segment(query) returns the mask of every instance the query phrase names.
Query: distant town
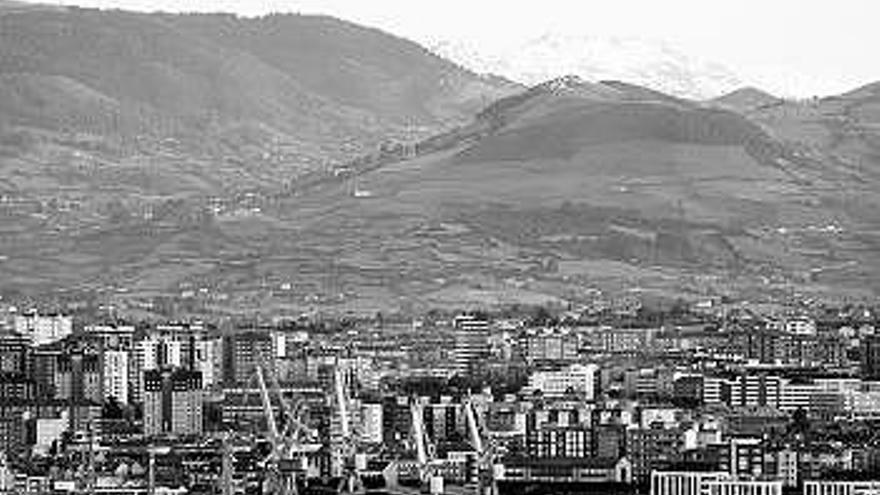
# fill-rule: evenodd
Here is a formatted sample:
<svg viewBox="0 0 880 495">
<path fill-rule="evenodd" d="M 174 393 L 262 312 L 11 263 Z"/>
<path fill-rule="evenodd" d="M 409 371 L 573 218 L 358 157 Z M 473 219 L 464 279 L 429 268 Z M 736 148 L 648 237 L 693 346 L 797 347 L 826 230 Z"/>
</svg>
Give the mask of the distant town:
<svg viewBox="0 0 880 495">
<path fill-rule="evenodd" d="M 0 494 L 193 494 L 408 493 L 535 494 L 593 493 L 671 495 L 865 495 L 880 492 L 880 338 L 877 308 L 864 305 L 766 308 L 728 301 L 681 304 L 655 311 L 636 304 L 573 308 L 519 307 L 489 312 L 431 312 L 420 318 L 292 319 L 250 324 L 203 321 L 132 322 L 7 306 L 0 345 Z"/>
</svg>

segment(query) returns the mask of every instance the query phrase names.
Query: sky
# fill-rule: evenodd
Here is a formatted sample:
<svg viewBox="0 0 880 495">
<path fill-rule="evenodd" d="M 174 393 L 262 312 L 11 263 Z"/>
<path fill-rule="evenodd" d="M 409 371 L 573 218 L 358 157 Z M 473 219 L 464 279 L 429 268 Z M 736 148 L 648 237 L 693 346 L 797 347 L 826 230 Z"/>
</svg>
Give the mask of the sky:
<svg viewBox="0 0 880 495">
<path fill-rule="evenodd" d="M 550 0 L 531 1 L 511 0 L 74 0 L 43 0 L 42 3 L 77 4 L 81 6 L 138 10 L 230 12 L 251 16 L 274 12 L 293 12 L 326 14 L 377 28 L 423 43 L 436 40 L 456 40 L 474 44 L 510 45 L 549 33 L 636 37 L 662 40 L 686 54 L 722 64 L 730 69 L 746 82 L 785 96 L 808 96 L 840 93 L 880 79 L 880 30 L 875 27 L 880 15 L 880 0 Z"/>
</svg>

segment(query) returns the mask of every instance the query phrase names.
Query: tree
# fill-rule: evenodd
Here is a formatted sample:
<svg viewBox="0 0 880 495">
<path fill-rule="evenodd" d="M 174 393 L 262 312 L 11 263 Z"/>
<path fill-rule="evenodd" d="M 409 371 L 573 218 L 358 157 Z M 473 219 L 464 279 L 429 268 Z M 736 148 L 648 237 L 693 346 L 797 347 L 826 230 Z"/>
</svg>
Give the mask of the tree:
<svg viewBox="0 0 880 495">
<path fill-rule="evenodd" d="M 124 411 L 117 399 L 113 396 L 108 396 L 105 401 L 102 408 L 102 417 L 105 419 L 124 419 Z"/>
</svg>

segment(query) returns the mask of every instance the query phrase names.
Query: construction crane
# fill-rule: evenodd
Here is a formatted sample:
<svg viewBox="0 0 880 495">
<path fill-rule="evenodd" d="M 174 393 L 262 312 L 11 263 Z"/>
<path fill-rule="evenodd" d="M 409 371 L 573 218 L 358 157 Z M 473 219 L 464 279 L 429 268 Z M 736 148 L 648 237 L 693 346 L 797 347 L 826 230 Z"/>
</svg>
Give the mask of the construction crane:
<svg viewBox="0 0 880 495">
<path fill-rule="evenodd" d="M 234 459 L 230 436 L 228 433 L 223 436 L 222 443 L 222 470 L 221 483 L 222 495 L 234 495 L 234 465 L 233 463 Z"/>
<path fill-rule="evenodd" d="M 428 487 L 432 489 L 442 486 L 442 482 L 436 481 L 435 471 L 436 460 L 434 447 L 428 435 L 424 425 L 424 408 L 422 403 L 418 399 L 414 399 L 411 403 L 410 407 L 413 438 L 416 452 L 416 456 L 419 472 L 420 483 L 423 488 Z"/>
<path fill-rule="evenodd" d="M 307 434 L 312 437 L 315 433 L 299 420 L 299 416 L 283 395 L 275 376 L 270 374 L 272 382 L 272 390 L 277 398 L 285 417 L 285 423 L 282 429 L 279 428 L 266 380 L 263 366 L 257 366 L 253 378 L 257 383 L 271 447 L 271 451 L 267 461 L 271 491 L 276 495 L 297 495 L 298 491 L 297 478 L 297 470 L 307 470 L 307 453 L 313 450 L 304 445 L 303 436 Z"/>
<path fill-rule="evenodd" d="M 498 490 L 494 472 L 494 450 L 490 441 L 485 436 L 486 428 L 481 422 L 475 408 L 473 397 L 467 396 L 463 402 L 463 407 L 468 429 L 471 444 L 476 454 L 476 459 L 478 486 L 477 495 L 498 495 Z"/>
<path fill-rule="evenodd" d="M 341 444 L 337 454 L 342 465 L 342 478 L 339 488 L 339 493 L 353 494 L 366 492 L 360 473 L 360 467 L 358 463 L 357 443 L 352 431 L 348 407 L 348 397 L 342 372 L 338 364 L 334 371 L 334 382 L 336 409 L 339 417 L 341 432 Z"/>
</svg>

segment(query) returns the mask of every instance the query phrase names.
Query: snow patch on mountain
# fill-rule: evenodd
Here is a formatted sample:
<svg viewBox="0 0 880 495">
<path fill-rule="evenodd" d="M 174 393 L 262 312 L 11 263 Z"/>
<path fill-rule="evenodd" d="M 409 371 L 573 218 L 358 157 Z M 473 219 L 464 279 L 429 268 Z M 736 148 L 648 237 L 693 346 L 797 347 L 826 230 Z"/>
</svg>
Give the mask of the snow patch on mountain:
<svg viewBox="0 0 880 495">
<path fill-rule="evenodd" d="M 429 43 L 429 48 L 437 54 L 477 73 L 499 75 L 514 81 L 531 86 L 572 73 L 589 81 L 619 80 L 644 86 L 676 96 L 702 100 L 717 97 L 744 85 L 739 77 L 722 65 L 685 55 L 662 41 L 631 37 L 613 37 L 549 34 L 521 43 L 492 47 L 460 41 L 436 41 Z"/>
</svg>

